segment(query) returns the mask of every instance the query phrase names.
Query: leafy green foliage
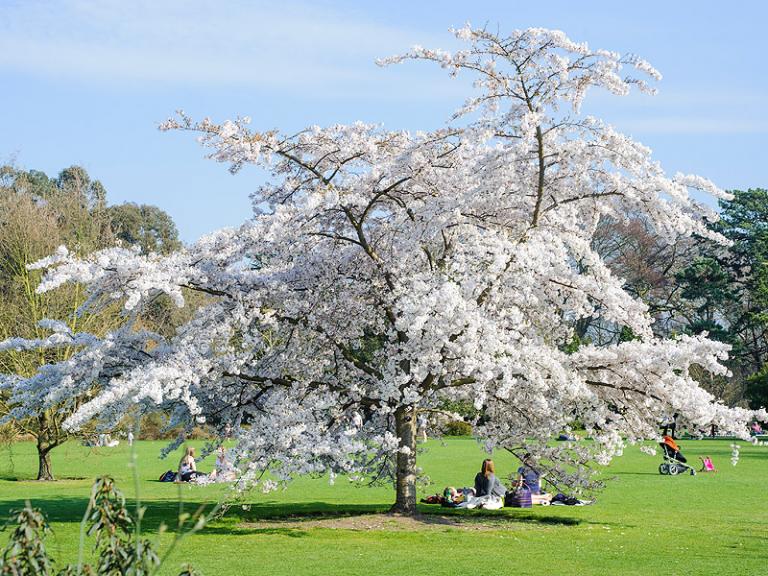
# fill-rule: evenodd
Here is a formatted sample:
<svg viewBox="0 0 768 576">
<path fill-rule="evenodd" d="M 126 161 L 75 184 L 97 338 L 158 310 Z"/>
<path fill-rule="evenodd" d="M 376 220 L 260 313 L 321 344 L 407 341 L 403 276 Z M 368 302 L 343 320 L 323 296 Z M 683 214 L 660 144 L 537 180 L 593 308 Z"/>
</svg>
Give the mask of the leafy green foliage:
<svg viewBox="0 0 768 576">
<path fill-rule="evenodd" d="M 441 410 L 459 415 L 466 421 L 476 421 L 481 415 L 481 411 L 475 407 L 472 401 L 468 400 L 454 400 L 446 399 L 440 403 Z"/>
<path fill-rule="evenodd" d="M 98 554 L 97 574 L 120 574 L 140 576 L 151 574 L 160 563 L 159 558 L 149 541 L 140 539 L 135 533 L 135 521 L 126 507 L 123 495 L 116 487 L 113 479 L 107 476 L 98 479 L 94 485 L 91 501 L 92 506 L 86 516 L 89 527 L 87 532 L 88 536 L 95 536 L 94 548 Z"/>
<path fill-rule="evenodd" d="M 51 201 L 61 197 L 73 197 L 78 199 L 82 206 L 91 210 L 105 207 L 106 191 L 100 181 L 91 179 L 86 170 L 79 166 L 72 166 L 62 170 L 55 179 L 48 177 L 44 172 L 36 170 L 25 171 L 10 165 L 2 165 L 0 169 L 0 190 L 4 193 L 11 193 L 18 196 L 30 196 L 43 201 Z"/>
<path fill-rule="evenodd" d="M 749 376 L 746 380 L 746 388 L 745 392 L 747 397 L 753 406 L 768 406 L 768 364 L 765 364 L 761 370 Z"/>
<path fill-rule="evenodd" d="M 448 436 L 472 436 L 472 427 L 469 423 L 459 420 L 454 420 L 447 423 L 444 428 L 444 434 Z"/>
<path fill-rule="evenodd" d="M 167 213 L 158 207 L 151 205 L 131 203 L 125 203 L 107 208 L 113 230 L 117 238 L 129 245 L 140 246 L 143 253 L 156 252 L 164 255 L 180 248 L 181 246 L 176 225 Z"/>
<path fill-rule="evenodd" d="M 694 308 L 699 317 L 710 323 L 713 323 L 715 314 L 722 304 L 733 299 L 733 294 L 729 277 L 727 273 L 716 259 L 709 257 L 699 257 L 693 263 L 677 274 L 676 279 L 682 290 L 682 297 L 695 303 Z"/>
<path fill-rule="evenodd" d="M 734 351 L 737 369 L 745 377 L 747 397 L 754 406 L 764 405 L 768 394 L 768 380 L 759 374 L 765 373 L 768 362 L 768 190 L 759 188 L 743 191 L 733 191 L 734 199 L 721 202 L 721 220 L 714 227 L 734 243 L 721 259 L 721 263 L 728 272 L 734 296 L 734 305 L 730 311 L 729 330 L 735 340 L 740 344 Z"/>
<path fill-rule="evenodd" d="M 25 576 L 35 574 L 47 575 L 52 573 L 52 563 L 45 549 L 44 540 L 50 529 L 42 513 L 38 510 L 33 509 L 28 502 L 23 509 L 16 512 L 14 520 L 15 528 L 3 553 L 0 563 L 0 576 Z"/>
</svg>

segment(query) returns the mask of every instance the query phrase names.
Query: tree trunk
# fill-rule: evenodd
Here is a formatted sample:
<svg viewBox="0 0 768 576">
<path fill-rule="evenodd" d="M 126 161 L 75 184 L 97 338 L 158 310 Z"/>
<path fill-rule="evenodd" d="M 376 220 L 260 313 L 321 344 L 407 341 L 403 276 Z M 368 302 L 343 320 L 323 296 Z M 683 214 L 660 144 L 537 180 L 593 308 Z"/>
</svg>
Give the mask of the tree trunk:
<svg viewBox="0 0 768 576">
<path fill-rule="evenodd" d="M 407 454 L 399 451 L 396 456 L 396 476 L 395 480 L 396 492 L 396 501 L 390 512 L 411 516 L 417 515 L 416 483 L 416 412 L 411 408 L 402 407 L 397 409 L 395 413 L 396 433 L 399 439 L 400 448 L 407 448 Z"/>
<path fill-rule="evenodd" d="M 44 447 L 39 444 L 37 445 L 38 453 L 39 467 L 37 480 L 44 481 L 50 481 L 54 480 L 51 468 L 50 452 L 51 448 L 49 447 Z"/>
</svg>

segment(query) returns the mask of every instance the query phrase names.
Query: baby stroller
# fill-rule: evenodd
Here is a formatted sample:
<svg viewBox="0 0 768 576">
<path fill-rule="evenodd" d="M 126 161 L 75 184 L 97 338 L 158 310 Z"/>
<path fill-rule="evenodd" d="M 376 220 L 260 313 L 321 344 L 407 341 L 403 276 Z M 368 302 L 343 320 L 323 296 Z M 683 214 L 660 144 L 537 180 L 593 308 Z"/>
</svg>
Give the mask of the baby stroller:
<svg viewBox="0 0 768 576">
<path fill-rule="evenodd" d="M 663 451 L 663 456 L 664 460 L 659 466 L 659 473 L 663 475 L 676 475 L 688 472 L 692 475 L 696 474 L 695 469 L 686 463 L 687 461 L 680 451 L 679 447 L 670 436 L 665 436 L 660 445 Z"/>
</svg>

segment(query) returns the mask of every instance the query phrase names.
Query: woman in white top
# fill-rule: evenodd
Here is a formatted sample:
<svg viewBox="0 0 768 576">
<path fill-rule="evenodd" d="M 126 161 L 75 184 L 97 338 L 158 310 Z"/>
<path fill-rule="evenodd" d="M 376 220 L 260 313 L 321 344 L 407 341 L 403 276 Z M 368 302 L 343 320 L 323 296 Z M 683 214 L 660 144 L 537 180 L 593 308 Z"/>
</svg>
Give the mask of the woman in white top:
<svg viewBox="0 0 768 576">
<path fill-rule="evenodd" d="M 191 446 L 186 449 L 185 454 L 180 460 L 177 478 L 183 482 L 188 482 L 195 478 L 199 474 L 196 469 L 195 458 L 194 459 L 195 451 L 194 447 Z"/>
</svg>

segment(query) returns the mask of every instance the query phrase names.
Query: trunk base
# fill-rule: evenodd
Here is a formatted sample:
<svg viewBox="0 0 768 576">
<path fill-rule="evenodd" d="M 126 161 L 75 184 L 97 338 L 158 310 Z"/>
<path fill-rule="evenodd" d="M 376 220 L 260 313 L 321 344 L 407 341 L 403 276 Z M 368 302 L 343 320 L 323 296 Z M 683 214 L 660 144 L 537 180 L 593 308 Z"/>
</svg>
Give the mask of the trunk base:
<svg viewBox="0 0 768 576">
<path fill-rule="evenodd" d="M 422 516 L 422 515 L 417 508 L 404 507 L 396 503 L 385 513 L 389 516 L 400 517 L 418 518 Z"/>
<path fill-rule="evenodd" d="M 38 481 L 54 481 L 55 479 L 52 473 L 51 467 L 50 452 L 48 451 L 39 451 L 38 455 L 39 465 L 38 473 L 37 478 Z"/>
</svg>

